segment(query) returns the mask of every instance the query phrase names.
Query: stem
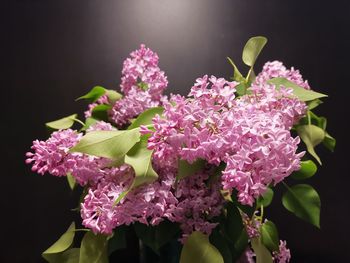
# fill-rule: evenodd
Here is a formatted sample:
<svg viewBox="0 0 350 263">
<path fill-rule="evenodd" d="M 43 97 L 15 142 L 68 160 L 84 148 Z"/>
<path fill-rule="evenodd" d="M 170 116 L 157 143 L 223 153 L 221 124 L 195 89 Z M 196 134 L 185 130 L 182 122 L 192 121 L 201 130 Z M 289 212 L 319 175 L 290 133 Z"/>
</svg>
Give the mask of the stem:
<svg viewBox="0 0 350 263">
<path fill-rule="evenodd" d="M 248 72 L 247 76 L 246 77 L 246 82 L 248 83 L 251 73 L 253 69 L 253 68 L 252 66 Z"/>
</svg>

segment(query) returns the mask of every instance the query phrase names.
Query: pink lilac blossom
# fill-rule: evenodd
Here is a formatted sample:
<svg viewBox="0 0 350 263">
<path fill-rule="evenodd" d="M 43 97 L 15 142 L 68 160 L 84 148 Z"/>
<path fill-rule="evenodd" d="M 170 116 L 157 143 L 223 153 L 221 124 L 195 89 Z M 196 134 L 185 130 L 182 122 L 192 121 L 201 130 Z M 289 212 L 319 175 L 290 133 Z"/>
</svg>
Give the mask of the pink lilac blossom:
<svg viewBox="0 0 350 263">
<path fill-rule="evenodd" d="M 220 191 L 221 186 L 219 180 L 208 181 L 209 177 L 209 171 L 202 171 L 179 181 L 177 188 L 175 191 L 175 195 L 178 200 L 178 204 L 172 209 L 170 209 L 172 216 L 168 219 L 180 223 L 180 227 L 183 233 L 181 240 L 182 244 L 186 241 L 188 236 L 194 231 L 199 231 L 208 235 L 210 235 L 212 231 L 218 224 L 209 221 L 213 218 L 220 215 L 222 211 L 223 201 L 224 201 Z"/>
<path fill-rule="evenodd" d="M 286 263 L 290 262 L 291 256 L 290 251 L 287 247 L 286 241 L 284 241 L 280 240 L 279 251 L 277 252 L 273 252 L 273 258 L 274 262 L 279 263 Z"/>
<path fill-rule="evenodd" d="M 150 94 L 146 91 L 142 91 L 138 89 L 131 88 L 128 95 L 121 99 L 117 101 L 113 107 L 110 112 L 111 118 L 116 126 L 120 127 L 126 124 L 130 123 L 130 120 L 136 117 L 141 113 L 147 109 L 154 107 L 161 106 L 164 99 L 163 96 L 161 100 L 153 100 Z"/>
<path fill-rule="evenodd" d="M 110 119 L 119 127 L 129 123 L 132 118 L 134 118 L 145 110 L 149 108 L 160 106 L 167 99 L 162 94 L 168 83 L 167 78 L 164 73 L 158 66 L 159 59 L 157 54 L 148 48 L 147 49 L 143 44 L 139 49 L 131 53 L 129 58 L 124 61 L 122 73 L 122 82 L 120 86 L 122 91 L 125 95 L 124 98 L 117 101 L 110 112 Z"/>
<path fill-rule="evenodd" d="M 245 227 L 247 234 L 250 239 L 261 236 L 260 235 L 260 230 L 261 222 L 253 217 L 254 218 L 250 218 L 244 213 L 242 213 L 242 216 L 243 224 Z"/>
<path fill-rule="evenodd" d="M 110 163 L 109 159 L 92 156 L 80 153 L 70 153 L 69 150 L 79 142 L 83 134 L 67 128 L 67 130 L 60 130 L 52 133 L 49 139 L 45 141 L 34 141 L 33 144 L 32 149 L 34 153 L 30 152 L 26 153 L 27 157 L 26 163 L 28 164 L 33 163 L 32 170 L 40 174 L 50 173 L 55 176 L 65 176 L 70 172 L 80 185 L 95 184 L 104 176 L 104 168 Z M 92 126 L 91 130 L 99 130 L 97 129 L 109 130 L 114 129 L 111 125 L 103 122 L 99 122 Z"/>
<path fill-rule="evenodd" d="M 75 163 L 71 156 L 68 152 L 70 148 L 74 146 L 80 139 L 82 135 L 70 129 L 57 131 L 52 133 L 50 138 L 45 141 L 41 141 L 37 140 L 33 142 L 33 146 L 31 148 L 35 153 L 29 152 L 25 155 L 27 156 L 26 163 L 28 164 L 33 163 L 32 170 L 39 174 L 43 175 L 47 172 L 55 176 L 64 176 L 71 170 Z"/>
<path fill-rule="evenodd" d="M 130 58 L 126 59 L 123 64 L 122 75 L 121 91 L 128 96 L 133 89 L 137 89 L 142 90 L 143 88 L 139 86 L 141 83 L 146 84 L 145 88 L 153 100 L 159 101 L 162 97 L 162 93 L 166 87 L 168 83 L 167 78 L 164 72 L 158 67 L 159 59 L 158 55 L 143 44 L 142 44 L 138 50 L 134 51 L 130 54 Z"/>
<path fill-rule="evenodd" d="M 131 191 L 115 205 L 115 202 L 122 193 L 128 190 L 131 184 L 133 176 L 133 170 L 127 165 L 111 170 L 113 176 L 108 175 L 97 184 L 90 189 L 81 206 L 81 216 L 83 220 L 83 225 L 91 229 L 96 233 L 111 234 L 114 228 L 121 225 L 128 225 L 132 223 L 137 222 L 148 225 L 157 225 L 165 219 L 179 223 L 183 233 L 182 242 L 191 233 L 195 230 L 210 234 L 212 229 L 217 225 L 209 222 L 211 218 L 220 214 L 223 200 L 218 190 L 221 185 L 217 184 L 211 188 L 206 187 L 204 181 L 208 179 L 208 174 L 196 176 L 192 179 L 185 180 L 181 181 L 175 190 L 173 186 L 175 181 L 176 171 L 176 166 L 168 164 L 169 162 L 157 164 L 155 160 L 155 168 L 159 174 L 159 180 L 153 183 L 145 185 Z"/>
<path fill-rule="evenodd" d="M 308 82 L 303 80 L 302 76 L 299 71 L 294 69 L 295 68 L 287 69 L 280 61 L 274 61 L 265 63 L 262 72 L 258 74 L 250 89 L 258 99 L 260 101 L 260 105 L 267 110 L 279 109 L 280 112 L 283 112 L 283 121 L 289 130 L 306 112 L 307 108 L 307 104 L 292 96 L 292 89 L 283 87 L 278 91 L 274 85 L 267 84 L 267 81 L 273 78 L 280 77 L 285 78 L 294 83 L 310 91 L 310 87 Z"/>
<path fill-rule="evenodd" d="M 253 81 L 257 84 L 264 84 L 269 80 L 273 78 L 280 77 L 285 78 L 294 83 L 304 88 L 309 90 L 311 88 L 310 87 L 307 81 L 304 81 L 302 76 L 299 71 L 299 70 L 294 69 L 294 67 L 290 68 L 292 69 L 288 69 L 284 66 L 282 62 L 278 61 L 273 61 L 271 62 L 266 62 L 261 72 L 257 75 L 255 81 Z"/>
<path fill-rule="evenodd" d="M 91 125 L 86 131 L 86 132 L 97 131 L 109 131 L 116 130 L 116 128 L 114 127 L 109 123 L 102 121 L 97 121 L 97 122 Z"/>
<path fill-rule="evenodd" d="M 243 204 L 252 205 L 255 199 L 266 191 L 266 187 L 270 184 L 276 184 L 296 170 L 300 169 L 300 159 L 304 153 L 296 153 L 298 144 L 300 141 L 299 137 L 293 138 L 290 133 L 290 122 L 294 120 L 295 115 L 289 116 L 287 111 L 281 111 L 281 104 L 287 109 L 291 104 L 284 105 L 279 92 L 277 98 L 273 92 L 269 97 L 253 95 L 247 95 L 234 100 L 236 82 L 228 82 L 221 78 L 204 76 L 196 81 L 189 95 L 194 97 L 186 99 L 178 95 L 171 97 L 170 101 L 164 104 L 164 120 L 157 115 L 153 121 L 155 131 L 150 131 L 151 136 L 148 142 L 148 148 L 154 150 L 154 154 L 160 158 L 166 158 L 171 155 L 175 155 L 191 163 L 199 158 L 205 160 L 210 164 L 219 165 L 222 161 L 227 165 L 222 174 L 223 188 L 231 191 L 235 188 L 238 192 L 238 200 Z M 274 104 L 270 102 L 279 102 Z"/>
<path fill-rule="evenodd" d="M 82 205 L 81 214 L 83 220 L 83 224 L 87 227 L 91 228 L 95 233 L 101 233 L 110 234 L 115 227 L 122 225 L 129 225 L 135 222 L 146 224 L 156 225 L 163 221 L 167 215 L 167 211 L 168 207 L 176 205 L 177 200 L 170 190 L 174 181 L 174 176 L 172 173 L 161 176 L 161 180 L 140 187 L 131 191 L 115 205 L 115 202 L 122 193 L 128 190 L 132 182 L 134 176 L 132 168 L 128 165 L 124 165 L 119 168 L 112 169 L 113 176 L 108 176 L 101 180 L 101 182 L 94 187 L 90 188 L 89 192 L 86 196 Z"/>
<path fill-rule="evenodd" d="M 254 256 L 255 258 L 255 253 L 249 248 L 251 247 L 247 247 L 245 251 L 244 251 L 242 255 L 236 263 L 255 263 Z"/>
</svg>

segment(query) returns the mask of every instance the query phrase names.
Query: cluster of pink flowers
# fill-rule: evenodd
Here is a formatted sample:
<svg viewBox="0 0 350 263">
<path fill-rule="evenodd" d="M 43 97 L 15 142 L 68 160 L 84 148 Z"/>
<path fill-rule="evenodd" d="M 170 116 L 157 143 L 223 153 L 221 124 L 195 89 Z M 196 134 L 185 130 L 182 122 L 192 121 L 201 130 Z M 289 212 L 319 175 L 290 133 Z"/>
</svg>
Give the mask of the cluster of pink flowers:
<svg viewBox="0 0 350 263">
<path fill-rule="evenodd" d="M 157 54 L 148 48 L 145 47 L 145 45 L 141 45 L 140 49 L 135 51 L 130 54 L 130 58 L 126 59 L 123 64 L 121 90 L 125 96 L 116 102 L 111 111 L 111 119 L 118 127 L 128 123 L 131 119 L 136 117 L 146 109 L 162 105 L 162 101 L 167 99 L 162 94 L 168 83 L 167 78 L 164 73 L 158 66 L 159 59 Z"/>
<path fill-rule="evenodd" d="M 26 163 L 33 163 L 32 170 L 40 174 L 50 173 L 51 175 L 58 176 L 65 176 L 69 173 L 72 174 L 80 185 L 84 186 L 88 184 L 93 185 L 97 183 L 105 175 L 104 167 L 107 167 L 111 162 L 109 159 L 97 157 L 79 153 L 70 153 L 69 150 L 79 142 L 83 135 L 83 134 L 70 129 L 53 132 L 48 140 L 44 141 L 34 141 L 33 144 L 32 149 L 34 153 L 28 151 Z M 87 132 L 95 130 L 110 130 L 115 129 L 109 124 L 101 121 L 91 126 Z"/>
<path fill-rule="evenodd" d="M 154 125 L 155 131 L 150 131 L 151 135 L 148 146 L 161 158 L 166 158 L 170 155 L 174 155 L 191 163 L 198 159 L 205 159 L 209 164 L 218 165 L 222 162 L 227 163 L 222 178 L 223 188 L 230 191 L 234 189 L 238 190 L 238 200 L 243 204 L 252 205 L 255 199 L 266 191 L 266 187 L 270 184 L 276 184 L 296 170 L 300 169 L 300 159 L 304 153 L 297 153 L 297 147 L 300 141 L 299 137 L 293 138 L 290 132 L 291 125 L 303 115 L 306 107 L 305 103 L 297 101 L 304 109 L 297 108 L 293 102 L 298 100 L 285 95 L 290 91 L 286 89 L 276 90 L 273 85 L 258 83 L 252 85 L 252 95 L 246 95 L 235 99 L 235 86 L 239 83 L 229 82 L 221 78 L 204 76 L 198 79 L 189 94 L 190 98 L 185 98 L 177 95 L 170 98 L 169 102 L 165 103 L 164 119 L 159 116 L 154 119 Z M 264 70 L 263 75 L 267 74 Z"/>
<path fill-rule="evenodd" d="M 164 106 L 164 114 L 153 117 L 153 127 L 140 126 L 141 135 L 148 134 L 148 148 L 153 151 L 152 164 L 159 178 L 152 183 L 130 190 L 135 174 L 131 166 L 124 164 L 118 167 L 111 167 L 112 161 L 106 158 L 68 152 L 82 139 L 83 133 L 70 129 L 55 131 L 47 141 L 33 141 L 32 152 L 27 153 L 27 164 L 32 163 L 32 170 L 40 174 L 49 173 L 56 176 L 72 175 L 80 185 L 89 187 L 81 207 L 81 215 L 84 225 L 96 233 L 111 234 L 116 227 L 137 222 L 154 226 L 165 220 L 178 223 L 182 231 L 182 243 L 194 231 L 200 231 L 209 235 L 217 225 L 213 219 L 222 213 L 224 201 L 221 190 L 237 191 L 237 198 L 240 203 L 252 206 L 256 199 L 264 193 L 269 185 L 275 185 L 300 168 L 300 159 L 304 153 L 297 153 L 299 137 L 293 138 L 290 131 L 293 125 L 305 114 L 306 104 L 293 96 L 291 89 L 284 87 L 278 89 L 267 81 L 272 78 L 283 77 L 306 89 L 311 89 L 296 69 L 286 69 L 279 61 L 268 62 L 252 84 L 247 95 L 236 97 L 236 88 L 239 83 L 207 75 L 197 79 L 187 98 L 179 95 L 172 95 L 169 99 L 162 95 L 168 83 L 165 74 L 158 66 L 159 59 L 156 53 L 142 45 L 140 49 L 131 53 L 131 57 L 125 60 L 122 73 L 121 87 L 124 97 L 116 101 L 109 112 L 110 123 L 99 121 L 87 129 L 86 133 L 94 131 L 109 131 L 123 127 L 148 108 Z M 179 160 L 192 163 L 200 159 L 206 163 L 201 170 L 190 176 L 176 181 Z M 250 239 L 259 237 L 260 221 L 255 221 L 242 214 L 243 220 Z M 281 241 L 279 251 L 273 252 L 273 259 L 277 262 L 290 262 L 290 252 L 286 247 L 286 243 Z M 84 116 L 90 118 L 93 108 L 100 104 L 110 104 L 107 96 L 103 96 L 90 105 Z M 219 165 L 225 169 L 217 176 L 211 176 Z M 245 253 L 249 261 L 253 260 L 254 254 L 249 249 Z"/>
<path fill-rule="evenodd" d="M 140 49 L 131 52 L 130 57 L 125 60 L 123 64 L 121 83 L 120 87 L 124 97 L 112 104 L 112 108 L 109 112 L 109 119 L 115 126 L 120 127 L 130 123 L 131 120 L 147 109 L 154 107 L 161 106 L 167 98 L 163 94 L 164 91 L 168 84 L 164 71 L 161 71 L 158 65 L 159 61 L 159 58 L 157 54 L 142 44 Z M 106 95 L 104 95 L 95 102 L 90 104 L 87 111 L 85 113 L 85 117 L 91 117 L 93 108 L 101 104 L 105 104 L 109 105 L 110 103 Z"/>
<path fill-rule="evenodd" d="M 273 256 L 274 262 L 279 263 L 287 263 L 289 262 L 291 258 L 291 254 L 289 249 L 287 247 L 286 241 L 284 241 L 280 240 L 279 251 L 277 251 L 273 252 Z"/>
</svg>

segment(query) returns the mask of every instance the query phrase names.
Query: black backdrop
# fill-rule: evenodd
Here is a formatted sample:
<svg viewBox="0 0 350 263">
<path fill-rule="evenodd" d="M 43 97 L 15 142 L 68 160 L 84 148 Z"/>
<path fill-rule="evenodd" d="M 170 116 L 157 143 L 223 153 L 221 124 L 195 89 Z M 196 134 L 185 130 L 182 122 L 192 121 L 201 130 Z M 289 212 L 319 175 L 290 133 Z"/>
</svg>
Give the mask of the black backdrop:
<svg viewBox="0 0 350 263">
<path fill-rule="evenodd" d="M 314 89 L 329 94 L 327 101 L 317 112 L 329 118 L 329 132 L 339 140 L 335 154 L 320 149 L 324 164 L 315 177 L 309 180 L 318 190 L 322 200 L 321 231 L 292 216 L 283 209 L 277 197 L 267 212 L 268 217 L 278 225 L 281 238 L 286 239 L 292 252 L 292 262 L 349 262 L 349 187 L 347 126 L 349 109 L 346 102 L 349 94 L 348 78 L 350 7 L 347 1 L 272 1 L 174 0 L 170 1 L 158 0 L 126 1 L 92 0 L 75 1 L 13 0 L 1 4 L 1 27 L 4 27 L 1 52 L 4 69 L 1 75 L 2 112 L 1 125 L 2 143 L 1 235 L 1 262 L 41 262 L 40 253 L 55 241 L 65 230 L 74 217 L 70 209 L 77 205 L 64 179 L 34 175 L 24 163 L 24 155 L 31 145 L 31 141 L 37 138 L 45 139 L 48 135 L 43 123 L 76 112 L 82 114 L 86 104 L 73 100 L 97 84 L 110 88 L 118 88 L 123 59 L 143 42 L 159 53 L 161 68 L 166 71 L 170 83 L 168 91 L 186 94 L 196 77 L 206 74 L 229 77 L 232 71 L 225 59 L 229 54 L 242 67 L 240 59 L 242 47 L 248 38 L 255 35 L 268 36 L 269 42 L 259 59 L 256 69 L 260 70 L 264 61 L 276 59 L 281 60 L 287 65 L 298 67 Z M 135 255 L 135 249 L 131 248 L 126 254 Z M 119 262 L 128 262 L 126 258 L 119 258 Z"/>
</svg>

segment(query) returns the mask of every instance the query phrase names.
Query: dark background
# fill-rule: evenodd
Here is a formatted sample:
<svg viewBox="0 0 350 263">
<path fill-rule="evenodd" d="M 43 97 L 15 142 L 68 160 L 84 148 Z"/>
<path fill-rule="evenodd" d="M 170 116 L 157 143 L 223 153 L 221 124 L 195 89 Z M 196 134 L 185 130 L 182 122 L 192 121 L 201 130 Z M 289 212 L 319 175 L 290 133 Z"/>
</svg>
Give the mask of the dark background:
<svg viewBox="0 0 350 263">
<path fill-rule="evenodd" d="M 268 37 L 269 41 L 256 66 L 258 72 L 265 61 L 277 59 L 283 61 L 288 67 L 293 66 L 299 69 L 315 90 L 329 94 L 329 98 L 316 112 L 329 118 L 328 132 L 338 139 L 334 155 L 319 147 L 320 154 L 324 163 L 317 175 L 308 181 L 318 189 L 322 202 L 321 231 L 293 216 L 282 207 L 279 198 L 275 198 L 272 206 L 267 212 L 268 217 L 278 225 L 281 239 L 286 239 L 292 252 L 292 262 L 349 262 L 349 184 L 348 135 L 349 93 L 349 27 L 350 5 L 345 1 L 271 1 L 175 0 L 109 1 L 105 0 L 63 1 L 50 1 L 44 0 L 22 1 L 1 2 L 1 24 L 2 30 L 1 51 L 3 64 L 1 93 L 3 102 L 1 118 L 2 149 L 1 230 L 1 262 L 41 262 L 40 253 L 51 245 L 66 229 L 74 217 L 70 209 L 76 207 L 76 198 L 73 198 L 65 179 L 35 175 L 24 163 L 25 155 L 35 138 L 46 139 L 48 135 L 43 123 L 74 113 L 82 114 L 86 106 L 83 102 L 73 101 L 97 84 L 110 89 L 118 89 L 123 60 L 143 42 L 160 55 L 160 66 L 168 75 L 169 87 L 167 92 L 186 94 L 196 78 L 205 74 L 227 77 L 231 76 L 232 70 L 224 57 L 231 56 L 242 69 L 241 52 L 245 42 L 250 36 L 261 35 Z M 129 253 L 137 253 L 131 247 Z M 128 262 L 120 258 L 118 262 Z"/>
</svg>

